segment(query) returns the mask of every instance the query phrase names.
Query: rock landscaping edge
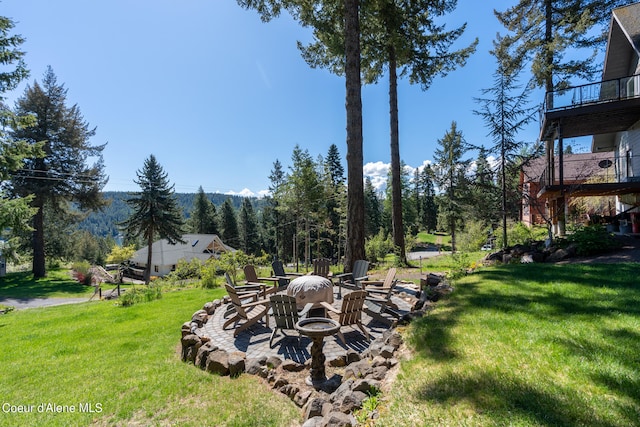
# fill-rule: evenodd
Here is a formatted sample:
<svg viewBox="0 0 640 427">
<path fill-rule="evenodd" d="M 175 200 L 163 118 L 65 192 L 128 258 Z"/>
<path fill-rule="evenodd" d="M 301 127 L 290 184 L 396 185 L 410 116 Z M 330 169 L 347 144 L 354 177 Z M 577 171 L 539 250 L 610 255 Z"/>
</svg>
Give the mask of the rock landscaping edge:
<svg viewBox="0 0 640 427">
<path fill-rule="evenodd" d="M 258 376 L 264 380 L 275 390 L 289 397 L 303 412 L 305 421 L 302 427 L 345 426 L 354 426 L 358 424 L 354 412 L 362 408 L 362 404 L 370 395 L 379 393 L 390 369 L 398 365 L 398 355 L 403 342 L 401 334 L 394 328 L 384 331 L 382 336 L 373 340 L 363 353 L 350 349 L 338 357 L 326 362 L 334 373 L 319 389 L 307 385 L 304 379 L 308 376 L 311 362 L 310 358 L 303 364 L 276 356 L 253 358 L 247 358 L 244 352 L 229 352 L 214 345 L 200 330 L 218 309 L 226 304 L 226 300 L 215 300 L 204 304 L 203 308 L 194 313 L 191 320 L 183 324 L 181 330 L 181 359 L 211 373 L 223 376 L 236 377 L 244 373 Z M 405 315 L 397 324 L 402 325 L 425 315 L 432 307 L 433 302 L 454 290 L 440 277 L 429 276 L 429 281 L 422 282 L 425 290 L 419 293 L 413 310 Z M 374 411 L 366 416 L 375 419 L 378 414 Z"/>
</svg>

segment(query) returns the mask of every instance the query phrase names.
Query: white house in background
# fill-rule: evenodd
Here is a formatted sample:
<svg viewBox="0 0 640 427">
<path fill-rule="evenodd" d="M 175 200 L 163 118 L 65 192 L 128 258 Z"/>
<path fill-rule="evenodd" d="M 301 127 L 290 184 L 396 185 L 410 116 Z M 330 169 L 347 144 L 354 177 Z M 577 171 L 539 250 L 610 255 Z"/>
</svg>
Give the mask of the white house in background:
<svg viewBox="0 0 640 427">
<path fill-rule="evenodd" d="M 187 234 L 182 236 L 183 243 L 171 244 L 165 239 L 154 242 L 152 246 L 152 257 L 151 276 L 165 276 L 175 269 L 179 260 L 184 260 L 188 262 L 195 258 L 203 262 L 213 257 L 216 258 L 222 253 L 236 250 L 223 243 L 221 239 L 216 235 L 212 234 Z M 131 264 L 130 271 L 138 275 L 142 275 L 146 267 L 147 263 L 148 247 L 145 246 L 134 253 L 133 257 L 130 260 Z"/>
</svg>

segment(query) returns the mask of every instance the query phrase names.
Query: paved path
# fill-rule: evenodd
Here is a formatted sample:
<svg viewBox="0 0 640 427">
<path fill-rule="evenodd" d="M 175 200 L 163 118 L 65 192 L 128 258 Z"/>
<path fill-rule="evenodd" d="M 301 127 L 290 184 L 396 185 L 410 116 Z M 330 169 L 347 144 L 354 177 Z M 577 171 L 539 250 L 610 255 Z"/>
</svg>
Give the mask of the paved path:
<svg viewBox="0 0 640 427">
<path fill-rule="evenodd" d="M 21 309 L 43 307 L 60 305 L 84 302 L 88 301 L 88 298 L 17 298 L 6 298 L 0 297 L 0 304 L 8 306 L 12 306 L 16 309 Z"/>
<path fill-rule="evenodd" d="M 436 257 L 442 255 L 446 255 L 452 253 L 448 251 L 444 251 L 432 250 L 430 251 L 421 251 L 411 252 L 407 253 L 407 259 L 410 260 L 416 260 Z"/>
</svg>

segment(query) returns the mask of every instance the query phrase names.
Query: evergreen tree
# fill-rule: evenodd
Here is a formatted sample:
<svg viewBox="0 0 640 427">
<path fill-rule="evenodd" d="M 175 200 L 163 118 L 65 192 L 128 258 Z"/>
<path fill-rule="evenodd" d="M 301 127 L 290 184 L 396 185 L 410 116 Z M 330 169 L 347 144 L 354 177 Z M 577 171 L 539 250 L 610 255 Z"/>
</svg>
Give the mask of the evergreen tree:
<svg viewBox="0 0 640 427">
<path fill-rule="evenodd" d="M 393 212 L 394 208 L 392 183 L 393 179 L 393 171 L 390 169 L 387 177 L 386 196 L 383 205 L 384 212 L 383 217 L 389 220 L 390 224 L 385 224 L 386 229 L 393 232 Z M 402 173 L 400 177 L 400 182 L 401 196 L 404 200 L 411 201 L 413 198 L 413 192 L 411 184 L 411 178 L 404 162 L 401 162 L 401 169 Z M 402 222 L 410 228 L 414 228 L 417 220 L 417 212 L 415 203 L 402 203 Z M 399 262 L 402 262 L 404 250 L 400 251 L 396 245 L 395 250 L 397 255 L 401 257 Z"/>
<path fill-rule="evenodd" d="M 438 211 L 436 202 L 436 198 L 434 182 L 435 176 L 431 165 L 428 164 L 422 169 L 420 178 L 422 190 L 422 198 L 421 221 L 422 226 L 429 232 L 435 231 L 437 228 L 437 223 Z"/>
<path fill-rule="evenodd" d="M 183 243 L 182 237 L 184 222 L 174 194 L 174 186 L 169 184 L 168 175 L 157 161 L 153 153 L 145 161 L 142 169 L 136 172 L 137 180 L 133 181 L 140 186 L 141 192 L 132 193 L 126 203 L 134 209 L 130 217 L 121 224 L 129 236 L 138 237 L 142 236 L 145 240 L 148 249 L 147 264 L 144 275 L 145 284 L 149 284 L 150 280 L 152 261 L 152 244 L 157 239 L 166 239 L 170 244 Z"/>
<path fill-rule="evenodd" d="M 465 175 L 469 161 L 462 159 L 467 150 L 466 143 L 461 132 L 457 128 L 455 120 L 451 125 L 450 130 L 446 132 L 443 138 L 438 140 L 439 147 L 435 150 L 434 157 L 436 168 L 436 177 L 439 188 L 443 191 L 440 201 L 439 214 L 443 217 L 443 222 L 451 235 L 452 252 L 456 252 L 456 229 L 460 221 L 464 218 L 465 204 L 466 179 Z"/>
<path fill-rule="evenodd" d="M 310 260 L 310 249 L 311 226 L 318 223 L 322 197 L 323 197 L 323 189 L 316 165 L 307 150 L 302 150 L 297 144 L 292 153 L 292 163 L 288 177 L 284 187 L 282 202 L 282 207 L 293 215 L 296 227 L 295 238 L 304 237 L 304 258 L 307 264 Z M 299 258 L 297 253 L 300 242 L 296 240 L 294 244 L 296 260 Z"/>
<path fill-rule="evenodd" d="M 629 3 L 629 0 L 521 0 L 503 12 L 493 11 L 501 24 L 508 30 L 509 34 L 500 40 L 501 49 L 511 52 L 511 57 L 521 66 L 523 60 L 530 61 L 534 85 L 538 87 L 544 87 L 547 92 L 570 86 L 570 79 L 575 78 L 590 80 L 597 76 L 600 62 L 594 60 L 598 48 L 604 44 L 606 33 L 596 27 L 605 27 L 609 20 L 613 8 Z M 575 54 L 566 55 L 569 50 Z"/>
<path fill-rule="evenodd" d="M 285 259 L 285 248 L 291 247 L 291 240 L 286 236 L 290 236 L 293 232 L 287 220 L 287 212 L 282 210 L 280 201 L 282 197 L 282 193 L 286 178 L 281 162 L 277 158 L 273 165 L 273 168 L 269 176 L 270 184 L 269 188 L 270 194 L 266 199 L 266 206 L 263 212 L 263 218 L 264 228 L 266 236 L 273 236 L 273 248 L 270 252 L 275 254 L 276 259 Z M 268 247 L 272 246 L 267 242 Z"/>
<path fill-rule="evenodd" d="M 240 244 L 240 238 L 237 217 L 230 198 L 227 198 L 224 202 L 220 211 L 221 237 L 224 243 L 233 247 L 238 248 Z"/>
<path fill-rule="evenodd" d="M 341 252 L 340 244 L 341 232 L 346 205 L 346 194 L 344 186 L 345 181 L 343 168 L 337 146 L 332 143 L 328 151 L 326 160 L 324 161 L 326 178 L 325 191 L 326 227 L 326 238 L 332 244 L 328 252 L 325 256 L 340 258 Z"/>
<path fill-rule="evenodd" d="M 488 150 L 482 145 L 478 150 L 478 155 L 475 161 L 475 173 L 470 179 L 470 188 L 471 204 L 474 206 L 482 206 L 483 208 L 475 212 L 475 219 L 480 220 L 484 226 L 493 226 L 497 224 L 501 215 L 500 194 L 494 174 L 488 159 Z"/>
<path fill-rule="evenodd" d="M 215 205 L 209 199 L 200 185 L 196 194 L 192 211 L 187 222 L 187 227 L 191 232 L 199 234 L 218 234 L 217 218 Z"/>
<path fill-rule="evenodd" d="M 416 205 L 417 223 L 420 229 L 430 232 L 435 230 L 437 225 L 437 208 L 435 202 L 434 175 L 431 166 L 428 164 L 423 167 L 416 169 L 414 181 L 415 189 L 414 197 L 416 200 Z"/>
<path fill-rule="evenodd" d="M 37 211 L 30 207 L 31 196 L 10 198 L 4 192 L 4 181 L 9 179 L 12 174 L 21 167 L 24 158 L 40 156 L 39 146 L 30 144 L 25 141 L 17 140 L 10 137 L 5 130 L 8 127 L 20 127 L 32 125 L 33 121 L 31 117 L 18 118 L 4 103 L 7 92 L 16 88 L 21 81 L 28 77 L 28 71 L 23 59 L 25 53 L 20 49 L 25 40 L 21 35 L 12 35 L 11 32 L 15 25 L 11 19 L 0 16 L 0 63 L 3 67 L 0 73 L 0 238 L 5 239 L 10 238 L 5 232 L 11 232 L 14 236 L 30 229 L 29 221 Z M 16 242 L 12 242 L 3 244 L 2 251 L 5 256 L 11 255 L 15 248 Z"/>
<path fill-rule="evenodd" d="M 95 133 L 84 120 L 77 105 L 69 107 L 65 104 L 67 91 L 63 85 L 59 85 L 50 66 L 44 76 L 42 83 L 34 82 L 33 86 L 27 86 L 23 96 L 16 101 L 16 114 L 20 116 L 34 116 L 37 122 L 35 126 L 14 128 L 13 137 L 34 144 L 44 141 L 43 148 L 46 156 L 26 159 L 23 168 L 16 172 L 12 181 L 13 191 L 20 196 L 33 195 L 32 205 L 37 211 L 34 217 L 33 228 L 33 276 L 38 278 L 46 276 L 45 251 L 45 225 L 44 205 L 49 203 L 54 212 L 61 212 L 66 209 L 70 209 L 69 204 L 74 202 L 74 208 L 82 211 L 99 209 L 105 204 L 100 191 L 106 183 L 102 154 L 105 145 L 90 145 L 90 139 Z M 97 159 L 94 164 L 87 164 L 92 159 Z"/>
<path fill-rule="evenodd" d="M 260 246 L 257 219 L 253 207 L 249 198 L 245 198 L 240 211 L 238 224 L 240 240 L 240 247 L 245 253 L 250 254 L 259 255 L 260 251 Z"/>
<path fill-rule="evenodd" d="M 508 176 L 509 165 L 513 163 L 516 153 L 523 144 L 517 138 L 518 132 L 532 120 L 534 109 L 526 106 L 528 98 L 528 88 L 520 89 L 517 78 L 521 70 L 521 65 L 511 61 L 512 56 L 501 38 L 494 42 L 494 49 L 491 53 L 496 57 L 497 68 L 494 74 L 494 86 L 481 92 L 487 97 L 475 100 L 482 104 L 482 109 L 474 112 L 483 118 L 494 144 L 491 150 L 499 155 L 500 163 L 501 205 L 503 246 L 507 247 L 508 182 L 514 178 Z"/>
<path fill-rule="evenodd" d="M 366 237 L 370 238 L 378 234 L 382 226 L 382 222 L 381 203 L 371 180 L 368 176 L 365 181 L 365 225 Z"/>
</svg>

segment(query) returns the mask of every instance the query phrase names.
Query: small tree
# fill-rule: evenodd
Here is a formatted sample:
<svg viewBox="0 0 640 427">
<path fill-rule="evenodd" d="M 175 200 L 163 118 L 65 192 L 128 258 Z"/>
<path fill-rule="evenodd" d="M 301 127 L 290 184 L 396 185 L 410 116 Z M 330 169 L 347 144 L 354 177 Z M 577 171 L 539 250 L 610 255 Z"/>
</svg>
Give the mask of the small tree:
<svg viewBox="0 0 640 427">
<path fill-rule="evenodd" d="M 149 285 L 152 261 L 152 244 L 156 238 L 167 239 L 170 244 L 183 243 L 182 237 L 184 222 L 181 212 L 174 195 L 174 186 L 169 184 L 166 173 L 158 162 L 152 153 L 145 161 L 142 170 L 136 173 L 138 179 L 134 182 L 140 186 L 141 191 L 131 194 L 131 198 L 126 201 L 134 210 L 131 216 L 120 225 L 124 227 L 127 235 L 137 237 L 143 236 L 146 241 L 148 249 L 147 264 L 144 275 L 145 283 Z"/>
</svg>

